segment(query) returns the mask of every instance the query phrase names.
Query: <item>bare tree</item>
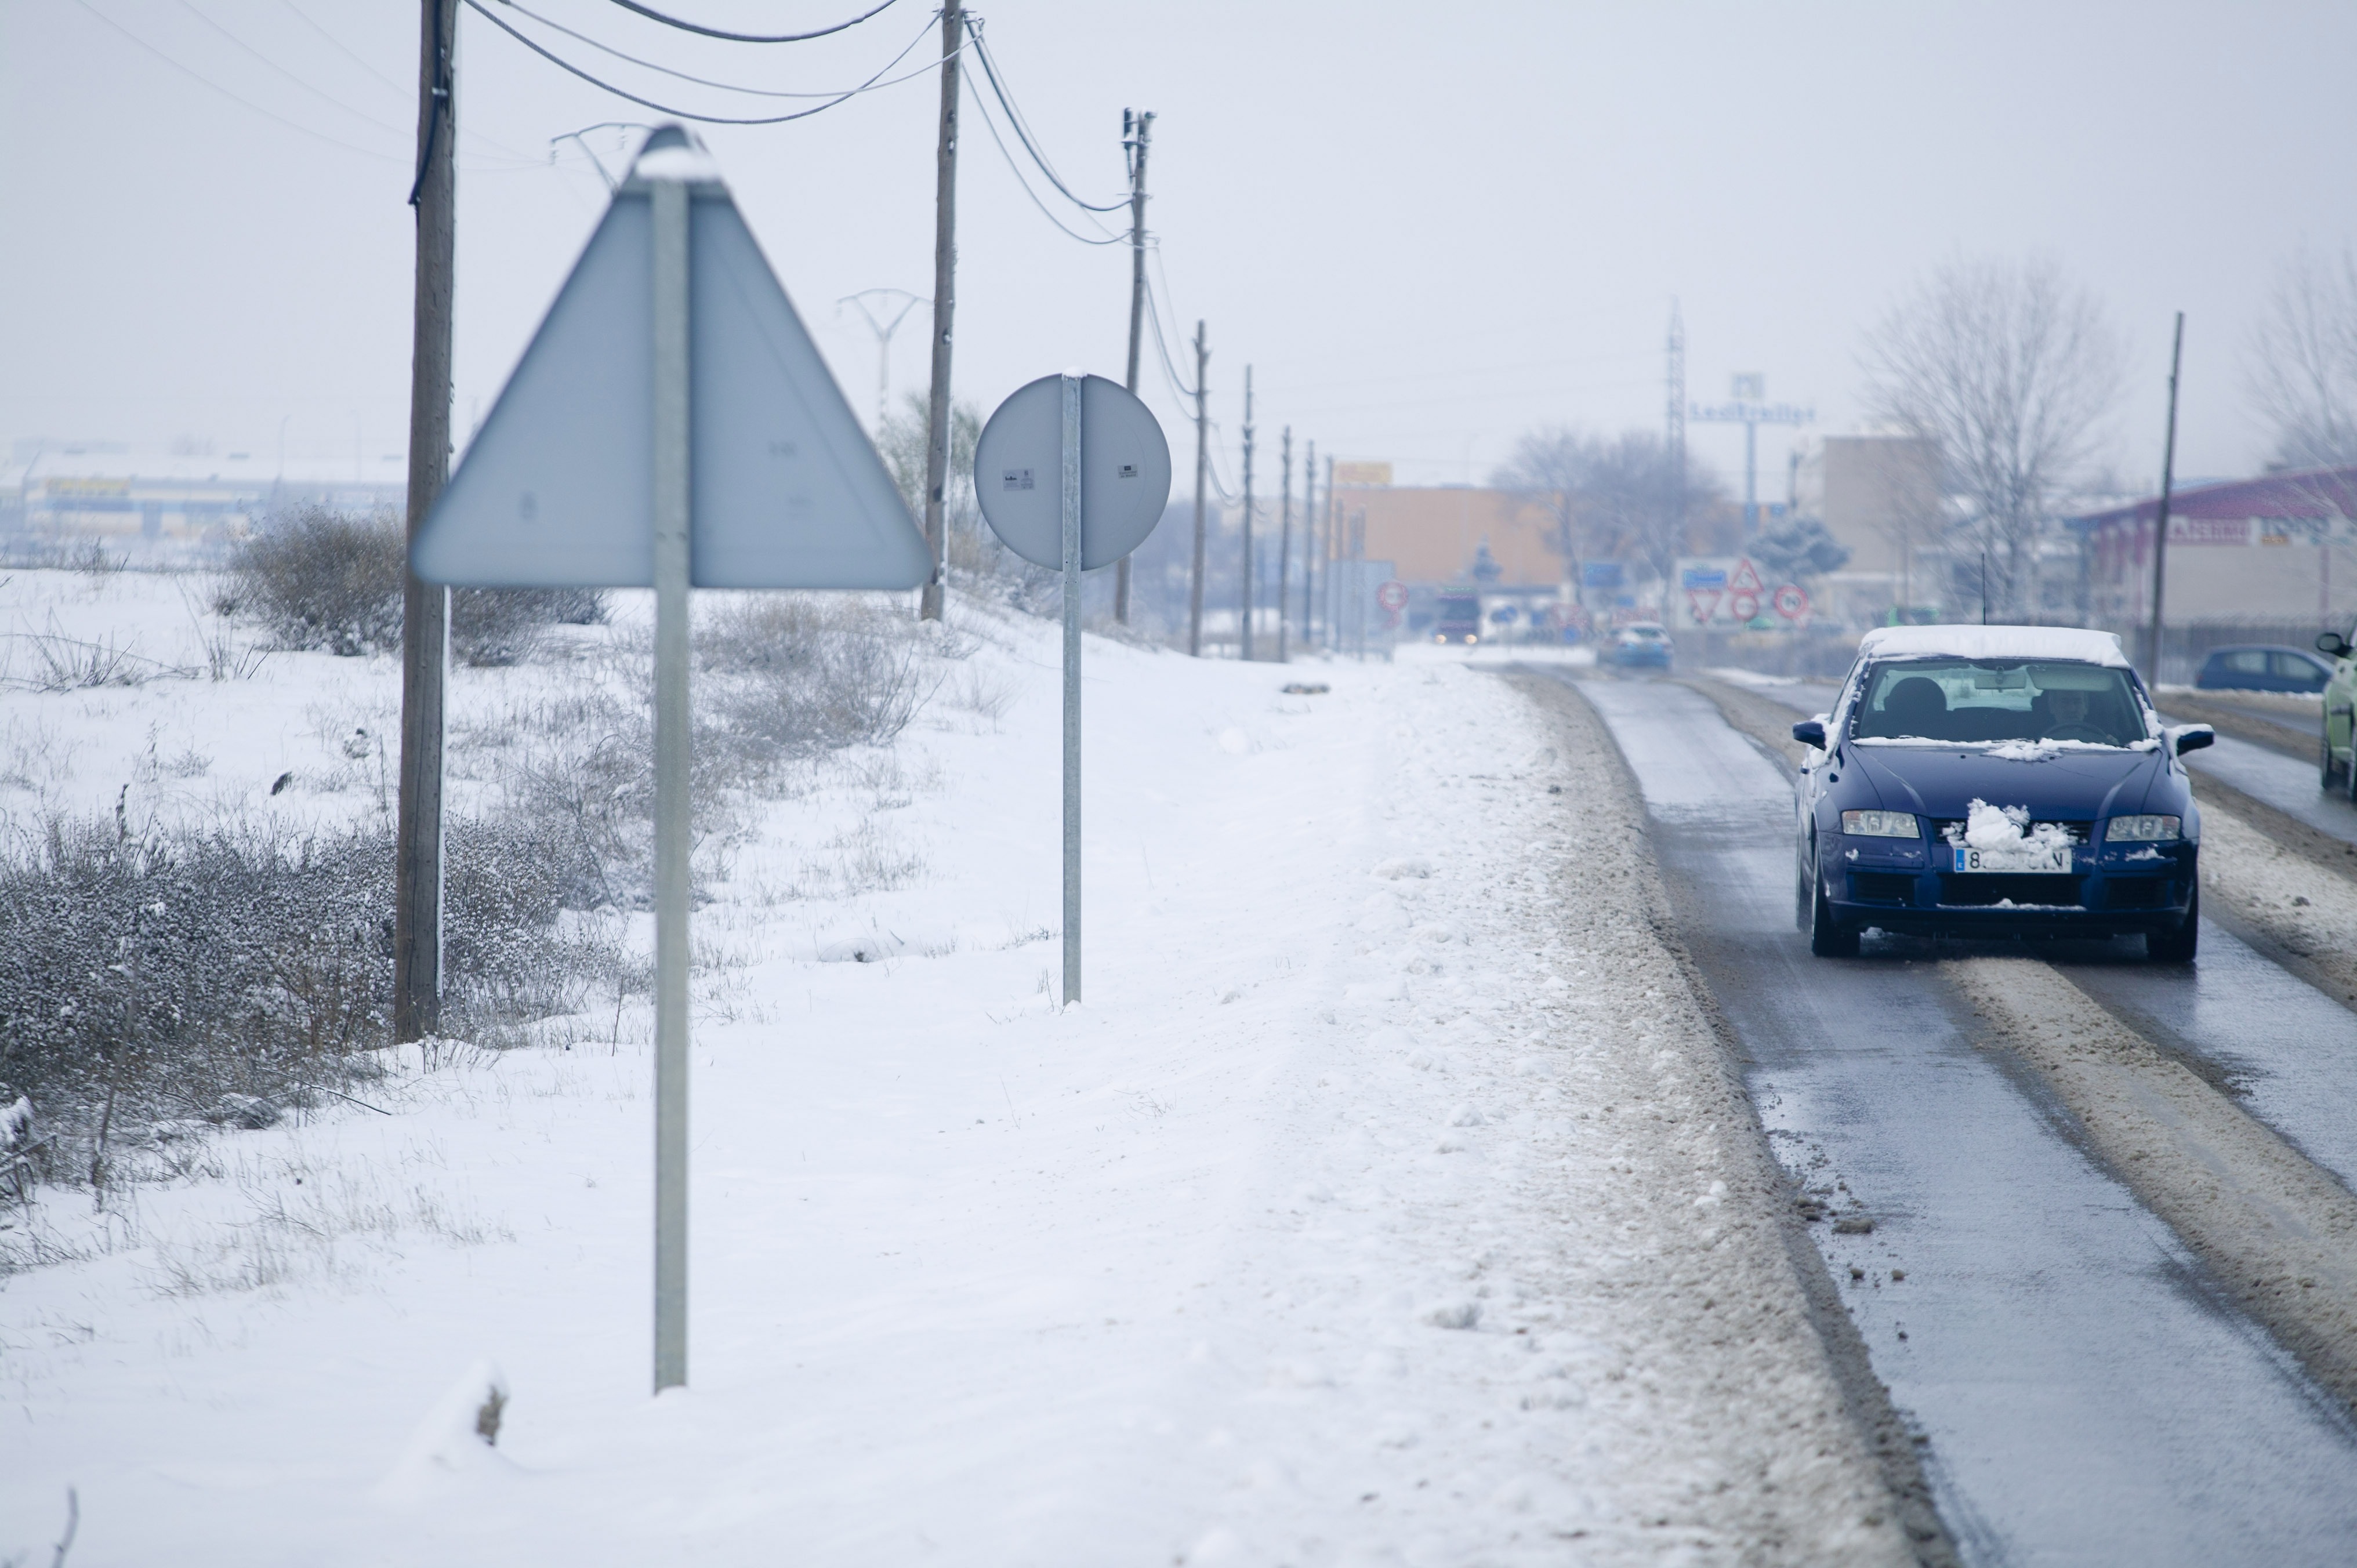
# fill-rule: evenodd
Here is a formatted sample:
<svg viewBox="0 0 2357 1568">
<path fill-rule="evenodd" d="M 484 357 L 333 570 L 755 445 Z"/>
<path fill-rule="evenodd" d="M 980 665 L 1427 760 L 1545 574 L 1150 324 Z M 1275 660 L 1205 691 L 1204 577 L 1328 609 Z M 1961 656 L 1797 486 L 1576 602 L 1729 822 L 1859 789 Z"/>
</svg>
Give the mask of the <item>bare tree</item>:
<svg viewBox="0 0 2357 1568">
<path fill-rule="evenodd" d="M 2345 248 L 2337 258 L 2303 251 L 2279 263 L 2266 313 L 2252 332 L 2245 357 L 2246 380 L 2253 399 L 2276 427 L 2275 466 L 2296 470 L 2357 464 L 2357 252 Z"/>
<path fill-rule="evenodd" d="M 1545 510 L 1553 524 L 1550 545 L 1565 562 L 1566 575 L 1583 552 L 1577 548 L 1571 497 L 1581 489 L 1588 471 L 1590 441 L 1567 426 L 1557 425 L 1529 431 L 1518 439 L 1512 456 L 1491 475 L 1493 488 L 1515 492 Z"/>
<path fill-rule="evenodd" d="M 1552 545 L 1569 565 L 1574 560 L 1641 560 L 1666 578 L 1677 555 L 1687 551 L 1691 521 L 1709 518 L 1723 497 L 1720 485 L 1689 458 L 1683 487 L 1675 483 L 1665 442 L 1656 434 L 1637 430 L 1611 437 L 1587 435 L 1564 425 L 1531 431 L 1519 439 L 1512 457 L 1491 475 L 1494 488 L 1518 492 L 1546 510 L 1555 525 Z"/>
<path fill-rule="evenodd" d="M 1977 517 L 1977 546 L 1987 551 L 1993 569 L 1992 607 L 2013 616 L 2037 605 L 2036 547 L 2051 501 L 2088 456 L 2094 427 L 2117 400 L 2124 349 L 2093 295 L 2069 282 L 2057 263 L 2046 258 L 2021 262 L 1958 259 L 1940 267 L 1868 335 L 1862 358 L 1869 409 L 1902 430 L 1935 443 L 1949 491 L 1969 500 Z"/>
</svg>

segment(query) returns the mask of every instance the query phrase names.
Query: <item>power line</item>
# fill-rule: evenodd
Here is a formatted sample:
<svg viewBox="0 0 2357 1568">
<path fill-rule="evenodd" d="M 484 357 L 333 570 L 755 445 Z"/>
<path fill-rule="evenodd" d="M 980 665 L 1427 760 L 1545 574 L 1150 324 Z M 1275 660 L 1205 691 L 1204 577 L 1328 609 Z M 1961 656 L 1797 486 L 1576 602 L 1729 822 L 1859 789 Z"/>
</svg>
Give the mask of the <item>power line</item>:
<svg viewBox="0 0 2357 1568">
<path fill-rule="evenodd" d="M 1099 246 L 1123 242 L 1128 238 L 1124 234 L 1113 234 L 1103 238 L 1091 238 L 1065 225 L 1045 204 L 1025 178 L 1019 166 L 1014 159 L 982 99 L 977 95 L 974 101 L 982 119 L 1006 160 L 1017 182 L 1048 220 L 1063 233 L 1082 243 Z M 962 74 L 970 81 L 970 74 L 962 70 Z"/>
<path fill-rule="evenodd" d="M 992 91 L 1007 116 L 1012 128 L 1043 174 L 1060 194 L 1079 207 L 1092 213 L 1111 213 L 1130 205 L 1126 199 L 1105 205 L 1092 204 L 1078 197 L 1066 186 L 1039 150 L 1019 112 L 1014 106 L 1001 82 L 977 19 L 969 19 L 968 27 Z"/>
<path fill-rule="evenodd" d="M 178 71 L 223 97 L 281 125 L 350 153 L 379 161 L 407 165 L 409 161 L 406 156 L 384 154 L 356 145 L 289 119 L 262 106 L 213 81 L 158 48 L 92 6 L 85 0 L 75 0 L 80 7 Z"/>
<path fill-rule="evenodd" d="M 611 94 L 661 113 L 704 124 L 739 125 L 768 125 L 786 123 L 821 113 L 862 92 L 890 84 L 880 80 L 926 36 L 922 31 L 864 83 L 813 108 L 776 116 L 737 117 L 710 115 L 667 105 L 629 91 L 595 76 L 533 40 L 493 14 L 481 0 L 465 0 L 466 5 L 502 31 L 560 69 Z M 746 41 L 791 41 L 789 39 L 754 39 Z"/>
<path fill-rule="evenodd" d="M 331 47 L 380 83 L 406 100 L 410 90 L 386 77 L 366 59 L 290 0 L 280 0 L 283 5 Z M 461 127 L 461 135 L 522 160 L 523 166 L 538 167 L 540 159 L 520 149 L 511 147 L 468 127 Z M 397 133 L 405 138 L 412 134 L 405 127 Z"/>
<path fill-rule="evenodd" d="M 399 136 L 410 134 L 407 128 L 387 124 L 341 102 L 297 74 L 267 57 L 200 10 L 188 0 L 179 0 L 181 7 L 237 48 L 273 71 L 291 81 L 307 92 L 326 102 L 331 106 L 371 125 Z"/>
<path fill-rule="evenodd" d="M 761 89 L 703 78 L 630 54 L 540 14 L 514 0 L 500 0 L 500 4 L 542 25 L 615 58 L 652 71 L 699 85 L 747 95 L 783 99 L 838 99 L 848 94 L 843 91 L 802 91 Z M 925 75 L 934 68 L 931 63 L 914 75 Z M 878 82 L 877 87 L 890 86 L 897 82 Z"/>
<path fill-rule="evenodd" d="M 632 0 L 611 0 L 624 9 L 663 25 L 691 33 L 723 40 L 762 44 L 800 42 L 829 36 L 862 23 L 888 8 L 897 0 L 886 0 L 860 15 L 831 27 L 805 33 L 784 35 L 754 35 L 731 32 L 710 27 L 669 16 Z"/>
</svg>

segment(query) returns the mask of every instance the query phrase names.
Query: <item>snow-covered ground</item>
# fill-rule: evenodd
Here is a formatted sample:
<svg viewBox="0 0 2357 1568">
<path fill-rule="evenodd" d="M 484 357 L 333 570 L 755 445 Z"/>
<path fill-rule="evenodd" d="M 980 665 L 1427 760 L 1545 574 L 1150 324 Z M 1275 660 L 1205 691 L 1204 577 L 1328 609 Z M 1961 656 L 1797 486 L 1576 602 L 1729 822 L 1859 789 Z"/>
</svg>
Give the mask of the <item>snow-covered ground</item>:
<svg viewBox="0 0 2357 1568">
<path fill-rule="evenodd" d="M 977 646 L 893 748 L 838 757 L 796 800 L 770 801 L 696 920 L 691 1388 L 649 1397 L 651 1068 L 644 998 L 602 1004 L 534 1049 L 404 1051 L 360 1103 L 218 1139 L 186 1180 L 144 1187 L 100 1214 L 85 1192 L 48 1191 L 23 1226 L 79 1257 L 0 1280 L 0 1563 L 46 1561 L 77 1495 L 76 1568 L 124 1564 L 1750 1563 L 1904 1560 L 1816 1353 L 1764 1269 L 1763 1194 L 1712 1151 L 1746 1133 L 1686 1053 L 1714 1048 L 1677 972 L 1626 891 L 1634 814 L 1609 755 L 1557 756 L 1544 716 L 1501 679 L 1454 660 L 1243 666 L 1088 642 L 1086 1004 L 1058 1010 L 1058 693 L 1052 627 L 960 611 Z M 40 807 L 250 810 L 286 820 L 382 809 L 373 736 L 392 735 L 398 671 L 390 660 L 276 654 L 251 680 L 161 679 L 135 689 L 0 693 L 0 805 L 19 825 Z M 123 642 L 197 670 L 211 623 L 170 578 L 34 573 L 0 585 L 0 619 Z M 454 676 L 455 725 L 577 677 L 562 662 Z M 506 1391 L 494 1449 L 473 1434 L 491 1384 Z"/>
</svg>

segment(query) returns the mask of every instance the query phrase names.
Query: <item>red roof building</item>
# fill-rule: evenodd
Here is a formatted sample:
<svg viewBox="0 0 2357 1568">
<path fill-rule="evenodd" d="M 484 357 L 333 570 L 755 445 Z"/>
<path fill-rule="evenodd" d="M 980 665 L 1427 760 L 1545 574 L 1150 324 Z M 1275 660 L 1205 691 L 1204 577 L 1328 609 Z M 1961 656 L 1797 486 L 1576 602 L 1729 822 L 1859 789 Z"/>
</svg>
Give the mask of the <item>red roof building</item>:
<svg viewBox="0 0 2357 1568">
<path fill-rule="evenodd" d="M 2230 625 L 2273 621 L 2345 629 L 2357 606 L 2357 466 L 2266 476 L 2178 490 L 2171 498 L 2163 618 L 2172 626 Z M 2084 539 L 2090 618 L 2097 626 L 2131 626 L 2147 621 L 2151 611 L 2154 532 L 2159 499 L 2154 496 L 2130 505 L 2069 520 Z"/>
</svg>

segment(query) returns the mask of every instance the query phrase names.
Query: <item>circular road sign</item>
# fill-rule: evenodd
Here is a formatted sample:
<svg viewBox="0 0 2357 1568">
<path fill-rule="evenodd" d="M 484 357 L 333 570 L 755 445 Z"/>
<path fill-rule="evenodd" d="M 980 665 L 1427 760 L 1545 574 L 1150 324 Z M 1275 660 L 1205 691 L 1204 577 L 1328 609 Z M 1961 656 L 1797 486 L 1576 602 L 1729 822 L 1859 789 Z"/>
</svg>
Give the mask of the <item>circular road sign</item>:
<svg viewBox="0 0 2357 1568">
<path fill-rule="evenodd" d="M 1810 604 L 1809 596 L 1805 590 L 1796 585 L 1787 584 L 1778 588 L 1773 596 L 1773 607 L 1777 614 L 1790 620 L 1797 620 L 1807 614 Z"/>
<path fill-rule="evenodd" d="M 1116 382 L 1092 374 L 1082 379 L 1082 569 L 1110 565 L 1138 547 L 1158 523 L 1168 497 L 1172 471 L 1168 444 L 1157 421 L 1143 403 Z M 1061 375 L 1049 375 L 1023 386 L 999 405 L 982 430 L 974 456 L 977 499 L 994 532 L 1008 548 L 1028 563 L 1051 568 L 1062 567 L 1060 499 L 1062 405 Z"/>
<path fill-rule="evenodd" d="M 1397 612 L 1405 607 L 1409 598 L 1409 590 L 1404 583 L 1397 580 L 1389 580 L 1378 586 L 1376 596 L 1379 606 L 1387 611 Z"/>
</svg>

